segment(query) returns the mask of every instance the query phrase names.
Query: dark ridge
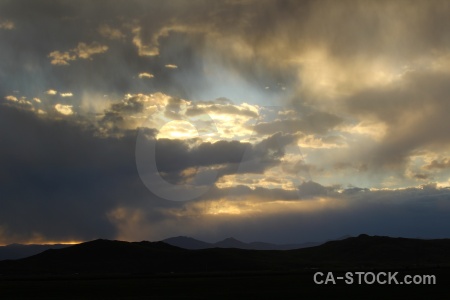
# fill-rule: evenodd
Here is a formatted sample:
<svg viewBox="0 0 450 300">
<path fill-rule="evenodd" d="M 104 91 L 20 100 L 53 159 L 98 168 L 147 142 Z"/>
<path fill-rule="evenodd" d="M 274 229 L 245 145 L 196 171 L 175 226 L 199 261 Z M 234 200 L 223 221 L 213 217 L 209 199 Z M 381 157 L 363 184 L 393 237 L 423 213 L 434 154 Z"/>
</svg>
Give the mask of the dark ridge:
<svg viewBox="0 0 450 300">
<path fill-rule="evenodd" d="M 181 236 L 177 237 L 171 237 L 162 241 L 171 245 L 186 249 L 196 250 L 200 249 L 219 248 L 232 248 L 254 250 L 285 250 L 298 249 L 308 247 L 316 246 L 322 243 L 312 243 L 314 242 L 299 244 L 289 244 L 281 245 L 261 242 L 257 242 L 245 243 L 236 239 L 231 237 L 215 243 L 209 243 L 197 240 L 190 237 Z"/>
<path fill-rule="evenodd" d="M 190 237 L 182 236 L 177 236 L 179 237 L 174 237 L 163 240 L 163 242 L 171 245 L 186 249 L 193 249 L 191 250 L 200 249 L 204 249 L 211 248 L 211 244 L 201 241 L 195 239 Z"/>
<path fill-rule="evenodd" d="M 302 249 L 302 253 L 313 261 L 318 262 L 326 262 L 330 264 L 339 264 L 375 266 L 429 266 L 443 264 L 448 264 L 450 261 L 450 239 L 441 239 L 429 240 L 402 238 L 395 238 L 383 236 L 370 236 L 366 234 L 362 234 L 357 237 L 353 237 L 342 240 L 330 241 L 320 246 L 311 248 Z"/>
<path fill-rule="evenodd" d="M 178 273 L 227 272 L 270 271 L 295 271 L 313 268 L 407 268 L 450 266 L 450 239 L 427 240 L 361 235 L 343 240 L 331 241 L 319 246 L 301 249 L 283 251 L 277 250 L 264 251 L 227 248 L 214 248 L 198 250 L 188 250 L 173 246 L 163 242 L 130 242 L 103 240 L 96 240 L 60 249 L 52 249 L 28 258 L 12 261 L 0 261 L 0 272 L 5 275 L 62 274 L 147 274 Z M 226 239 L 223 244 L 240 242 L 233 239 Z"/>
</svg>

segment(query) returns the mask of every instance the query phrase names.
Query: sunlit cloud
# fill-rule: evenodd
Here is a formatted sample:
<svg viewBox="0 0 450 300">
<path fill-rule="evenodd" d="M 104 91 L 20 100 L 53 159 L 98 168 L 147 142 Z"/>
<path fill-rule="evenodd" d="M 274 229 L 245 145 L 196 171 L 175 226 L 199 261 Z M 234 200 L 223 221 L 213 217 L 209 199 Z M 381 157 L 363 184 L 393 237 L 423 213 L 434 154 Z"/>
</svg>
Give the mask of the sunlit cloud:
<svg viewBox="0 0 450 300">
<path fill-rule="evenodd" d="M 104 53 L 108 50 L 108 46 L 95 42 L 88 44 L 80 42 L 77 47 L 65 52 L 55 51 L 49 53 L 48 57 L 51 58 L 51 64 L 56 65 L 69 65 L 69 61 L 73 61 L 79 58 L 86 59 L 92 59 L 91 56 L 98 54 Z"/>
<path fill-rule="evenodd" d="M 56 65 L 69 65 L 68 61 L 72 61 L 76 59 L 76 55 L 73 55 L 68 52 L 52 51 L 54 52 L 49 53 L 48 57 L 52 59 L 51 62 L 51 64 Z"/>
<path fill-rule="evenodd" d="M 11 101 L 17 102 L 18 101 L 17 97 L 16 97 L 12 95 L 9 95 L 5 97 L 6 100 Z"/>
<path fill-rule="evenodd" d="M 91 59 L 91 56 L 96 54 L 100 54 L 105 52 L 108 50 L 108 46 L 102 45 L 100 43 L 94 42 L 90 44 L 82 43 L 78 44 L 77 48 L 76 48 L 72 50 L 76 53 L 79 58 L 87 59 Z"/>
<path fill-rule="evenodd" d="M 23 96 L 19 98 L 15 96 L 11 95 L 7 95 L 9 96 L 5 96 L 5 99 L 10 102 L 20 105 L 23 105 L 31 107 L 32 105 L 32 104 L 27 98 Z"/>
<path fill-rule="evenodd" d="M 142 72 L 144 73 L 139 73 L 138 77 L 141 78 L 149 78 L 149 79 L 154 77 L 154 75 L 150 73 L 146 72 Z"/>
<path fill-rule="evenodd" d="M 46 94 L 51 95 L 56 95 L 58 92 L 56 90 L 50 89 L 46 91 Z"/>
<path fill-rule="evenodd" d="M 57 110 L 56 111 L 63 115 L 72 115 L 74 113 L 72 107 L 74 106 L 69 105 L 57 104 L 53 107 Z"/>
<path fill-rule="evenodd" d="M 60 96 L 65 98 L 66 97 L 72 97 L 73 95 L 73 93 L 69 92 L 65 93 L 60 93 Z"/>
<path fill-rule="evenodd" d="M 171 69 L 176 69 L 179 67 L 177 65 L 173 64 L 166 64 L 165 67 Z"/>
<path fill-rule="evenodd" d="M 133 44 L 137 47 L 139 55 L 142 56 L 155 56 L 159 55 L 158 42 L 158 37 L 156 37 L 152 38 L 152 43 L 149 45 L 145 45 L 142 39 L 141 33 L 143 28 L 139 27 L 135 27 L 132 31 L 134 35 L 133 40 Z"/>
</svg>

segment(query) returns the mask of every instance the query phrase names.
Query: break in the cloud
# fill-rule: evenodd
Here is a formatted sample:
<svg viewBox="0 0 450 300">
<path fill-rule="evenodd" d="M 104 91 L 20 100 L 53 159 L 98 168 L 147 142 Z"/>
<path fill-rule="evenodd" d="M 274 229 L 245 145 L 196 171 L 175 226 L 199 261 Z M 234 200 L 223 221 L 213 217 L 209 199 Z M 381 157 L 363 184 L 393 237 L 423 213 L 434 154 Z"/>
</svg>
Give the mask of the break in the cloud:
<svg viewBox="0 0 450 300">
<path fill-rule="evenodd" d="M 353 0 L 337 1 L 163 1 L 77 1 L 32 1 L 9 1 L 0 3 L 0 83 L 0 131 L 2 143 L 0 161 L 0 242 L 77 239 L 83 240 L 99 236 L 128 239 L 154 239 L 183 234 L 212 239 L 233 236 L 249 240 L 288 241 L 315 240 L 362 232 L 377 234 L 432 237 L 447 236 L 450 140 L 445 128 L 449 127 L 449 50 L 450 8 L 447 1 L 435 0 L 418 2 Z M 159 187 L 168 189 L 182 198 L 191 190 L 203 191 L 185 202 L 167 201 L 153 185 L 141 181 L 142 169 L 163 179 Z M 138 144 L 155 155 L 156 170 L 136 162 Z"/>
</svg>

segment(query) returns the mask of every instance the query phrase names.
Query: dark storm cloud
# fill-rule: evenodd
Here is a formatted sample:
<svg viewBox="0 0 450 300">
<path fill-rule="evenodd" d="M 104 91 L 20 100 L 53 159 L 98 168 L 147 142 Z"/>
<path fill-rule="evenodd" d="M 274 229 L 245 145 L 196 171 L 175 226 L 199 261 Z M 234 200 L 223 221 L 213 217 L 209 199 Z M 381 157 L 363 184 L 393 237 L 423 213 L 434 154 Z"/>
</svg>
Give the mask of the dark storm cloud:
<svg viewBox="0 0 450 300">
<path fill-rule="evenodd" d="M 166 218 L 153 222 L 151 217 L 147 218 L 145 210 L 139 223 L 134 225 L 142 229 L 158 227 L 158 231 L 151 231 L 157 240 L 180 234 L 211 240 L 218 240 L 226 236 L 232 236 L 245 241 L 261 240 L 282 243 L 286 241 L 322 241 L 330 238 L 334 239 L 346 235 L 358 235 L 362 233 L 416 238 L 420 237 L 441 238 L 450 235 L 448 219 L 450 192 L 447 188 L 439 188 L 432 184 L 416 188 L 409 188 L 397 190 L 370 190 L 365 188 L 351 187 L 338 192 L 338 188 L 325 186 L 315 182 L 307 182 L 300 187 L 305 193 L 302 200 L 297 191 L 271 190 L 260 188 L 255 191 L 243 186 L 218 190 L 213 188 L 204 198 L 195 202 L 183 203 L 183 207 L 172 207 L 164 210 Z M 286 205 L 272 206 L 275 200 L 281 200 Z M 228 210 L 232 204 L 242 213 L 233 213 L 233 210 Z M 135 240 L 143 236 L 136 230 Z M 210 201 L 222 197 L 229 200 Z"/>
<path fill-rule="evenodd" d="M 339 193 L 337 187 L 328 187 L 315 182 L 306 182 L 300 185 L 298 191 L 258 187 L 254 189 L 244 186 L 219 189 L 214 186 L 198 200 L 186 202 L 163 201 L 152 195 L 142 184 L 136 171 L 134 152 L 137 132 L 128 132 L 120 138 L 96 137 L 94 129 L 81 124 L 77 117 L 61 120 L 36 116 L 33 112 L 2 105 L 0 111 L 0 132 L 2 143 L 0 154 L 1 231 L 3 241 L 25 241 L 39 238 L 65 240 L 69 239 L 114 238 L 128 232 L 128 239 L 139 238 L 155 239 L 180 234 L 194 234 L 198 237 L 217 238 L 228 235 L 249 240 L 260 239 L 274 241 L 321 239 L 337 237 L 343 233 L 354 234 L 359 233 L 438 237 L 447 235 L 448 212 L 450 208 L 447 203 L 450 196 L 448 190 L 431 185 L 400 190 L 371 190 L 352 187 Z M 221 163 L 228 164 L 238 161 L 243 152 L 268 154 L 276 158 L 283 155 L 283 148 L 296 138 L 291 136 L 278 134 L 253 147 L 247 152 L 245 143 L 233 142 L 204 143 L 192 150 L 184 148 L 181 140 L 165 146 L 162 140 L 163 153 L 158 162 L 163 163 L 165 155 L 175 159 L 181 152 L 187 158 L 206 165 Z M 278 200 L 300 201 L 314 206 L 315 197 L 335 200 L 319 209 L 306 212 L 289 208 L 272 211 L 272 202 Z M 268 207 L 245 216 L 219 215 L 213 218 L 207 212 L 225 209 L 228 202 L 236 202 L 240 209 L 251 209 L 259 203 L 267 203 Z M 214 234 L 204 228 L 205 224 L 214 229 Z M 154 136 L 155 132 L 149 131 L 149 137 Z M 175 167 L 161 165 L 167 169 Z M 158 231 L 151 230 L 157 226 Z"/>
<path fill-rule="evenodd" d="M 140 207 L 145 199 L 151 202 L 157 212 L 166 206 L 165 202 L 152 195 L 142 184 L 136 169 L 135 154 L 137 131 L 122 131 L 121 137 L 104 137 L 98 135 L 97 128 L 79 117 L 73 116 L 62 119 L 56 116 L 39 116 L 30 110 L 26 110 L 2 103 L 0 111 L 0 134 L 3 145 L 0 150 L 1 167 L 0 172 L 0 192 L 1 196 L 0 223 L 2 230 L 2 239 L 7 240 L 15 237 L 21 240 L 33 239 L 37 234 L 49 239 L 76 239 L 83 240 L 101 236 L 109 238 L 115 237 L 117 229 L 108 217 L 109 213 L 118 207 L 125 206 Z M 157 143 L 157 162 L 160 172 L 179 172 L 190 167 L 195 167 L 221 165 L 230 173 L 237 170 L 236 166 L 244 159 L 256 161 L 255 166 L 262 170 L 279 162 L 279 158 L 284 155 L 284 147 L 295 140 L 294 136 L 277 134 L 254 146 L 248 143 L 220 141 L 213 143 L 202 143 L 191 149 L 184 141 L 159 139 Z M 112 106 L 123 114 L 129 112 L 123 105 Z M 154 142 L 155 130 L 148 129 L 148 135 Z M 240 172 L 250 172 L 256 170 L 249 168 Z"/>
<path fill-rule="evenodd" d="M 34 234 L 42 235 L 50 239 L 87 239 L 100 236 L 113 237 L 116 229 L 106 220 L 105 212 L 116 204 L 118 200 L 114 195 L 114 186 L 127 186 L 133 182 L 133 163 L 132 148 L 134 141 L 133 137 L 129 136 L 121 141 L 110 139 L 96 139 L 90 131 L 85 132 L 69 121 L 54 121 L 42 119 L 30 112 L 2 106 L 0 112 L 0 134 L 3 146 L 0 151 L 2 182 L 0 186 L 1 192 L 0 226 L 5 230 L 3 240 L 17 236 L 21 240 L 32 239 Z"/>
<path fill-rule="evenodd" d="M 317 196 L 323 196 L 327 195 L 328 189 L 323 186 L 317 183 L 312 181 L 302 183 L 299 187 L 299 196 L 302 198 L 309 198 Z"/>
<path fill-rule="evenodd" d="M 121 138 L 99 137 L 95 128 L 77 117 L 67 118 L 60 120 L 50 116 L 39 116 L 28 110 L 4 105 L 0 107 L 0 135 L 2 143 L 0 150 L 0 242 L 44 242 L 50 240 L 87 240 L 102 237 L 111 239 L 117 237 L 117 225 L 111 222 L 108 214 L 118 206 L 131 205 L 146 207 L 146 201 L 150 202 L 153 208 L 161 208 L 170 204 L 153 196 L 142 184 L 136 170 L 134 152 L 136 140 L 136 132 L 123 132 Z M 148 135 L 155 135 L 154 131 L 148 129 Z M 155 220 L 162 215 L 153 213 Z"/>
<path fill-rule="evenodd" d="M 281 163 L 281 159 L 285 154 L 285 147 L 297 140 L 297 136 L 293 135 L 277 133 L 254 145 L 247 143 L 236 141 L 218 141 L 213 143 L 205 142 L 193 147 L 187 142 L 181 140 L 159 139 L 156 141 L 149 141 L 149 143 L 156 143 L 156 162 L 158 170 L 165 174 L 165 179 L 176 182 L 182 180 L 185 175 L 183 171 L 190 168 L 205 167 L 214 167 L 218 174 L 218 178 L 225 175 L 239 173 L 257 173 L 262 174 L 266 170 Z M 204 176 L 208 177 L 209 169 L 200 172 L 205 172 Z"/>
</svg>

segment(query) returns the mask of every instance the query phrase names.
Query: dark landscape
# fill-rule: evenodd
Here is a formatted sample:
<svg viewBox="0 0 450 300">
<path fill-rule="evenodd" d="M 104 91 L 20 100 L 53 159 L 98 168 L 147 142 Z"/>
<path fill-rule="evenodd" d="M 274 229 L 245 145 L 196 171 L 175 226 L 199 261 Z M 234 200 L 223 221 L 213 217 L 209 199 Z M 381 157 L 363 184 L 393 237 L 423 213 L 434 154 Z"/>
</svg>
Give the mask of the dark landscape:
<svg viewBox="0 0 450 300">
<path fill-rule="evenodd" d="M 425 240 L 361 235 L 342 240 L 330 241 L 319 246 L 290 250 L 254 250 L 231 248 L 212 248 L 196 250 L 183 249 L 163 242 L 129 242 L 105 240 L 96 240 L 59 249 L 51 249 L 25 259 L 0 261 L 0 287 L 5 298 L 28 297 L 47 299 L 66 291 L 68 299 L 96 299 L 104 295 L 111 299 L 140 299 L 147 296 L 185 298 L 216 298 L 281 297 L 285 298 L 316 295 L 345 297 L 346 291 L 375 298 L 384 293 L 392 293 L 388 297 L 398 295 L 415 295 L 425 293 L 437 296 L 447 288 L 450 277 L 450 239 Z M 435 275 L 437 279 L 436 285 L 417 285 L 413 286 L 352 284 L 347 285 L 340 281 L 336 284 L 316 285 L 313 280 L 313 274 L 319 271 L 325 273 L 366 272 L 397 271 L 401 274 Z M 374 290 L 369 294 L 364 294 L 368 290 Z"/>
<path fill-rule="evenodd" d="M 210 243 L 202 241 L 190 237 L 180 236 L 166 239 L 161 241 L 170 245 L 186 249 L 196 250 L 200 249 L 217 248 L 231 248 L 257 250 L 287 250 L 296 249 L 315 246 L 321 244 L 320 242 L 313 242 L 298 244 L 274 244 L 262 242 L 257 242 L 245 243 L 233 238 L 228 238 L 218 242 Z M 35 244 L 26 245 L 20 244 L 10 244 L 12 245 L 0 246 L 0 260 L 25 258 L 42 252 L 51 249 L 59 249 L 71 246 L 70 244 L 43 244 L 45 245 Z"/>
<path fill-rule="evenodd" d="M 165 243 L 182 248 L 194 250 L 200 249 L 217 248 L 233 248 L 253 250 L 289 250 L 310 247 L 316 246 L 322 244 L 319 242 L 310 242 L 299 244 L 275 244 L 263 242 L 257 242 L 245 243 L 233 238 L 228 238 L 218 242 L 214 243 L 209 243 L 197 240 L 190 237 L 180 236 L 163 240 Z"/>
<path fill-rule="evenodd" d="M 316 299 L 450 299 L 450 37 L 450 0 L 94 0 L 0 0 L 0 246 L 0 299 Z"/>
</svg>

